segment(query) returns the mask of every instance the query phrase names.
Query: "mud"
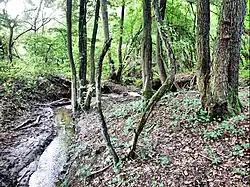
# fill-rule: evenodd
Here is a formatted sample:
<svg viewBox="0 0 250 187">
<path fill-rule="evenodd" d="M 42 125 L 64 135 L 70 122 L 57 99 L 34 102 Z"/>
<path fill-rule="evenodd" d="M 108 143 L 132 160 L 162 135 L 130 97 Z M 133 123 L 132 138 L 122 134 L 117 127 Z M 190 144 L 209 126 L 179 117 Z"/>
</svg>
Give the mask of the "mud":
<svg viewBox="0 0 250 187">
<path fill-rule="evenodd" d="M 16 127 L 25 119 L 20 119 L 16 121 L 16 125 L 9 128 L 7 132 L 0 132 L 1 141 L 0 144 L 0 187 L 5 187 L 17 186 L 15 187 L 27 186 L 29 177 L 36 169 L 37 165 L 37 161 L 45 149 L 53 139 L 56 135 L 53 118 L 53 110 L 50 108 L 38 108 L 34 114 L 30 116 L 25 116 L 31 119 L 37 119 L 39 116 L 39 121 L 34 121 L 26 124 L 21 128 L 17 130 Z M 28 128 L 25 127 L 28 126 Z"/>
</svg>

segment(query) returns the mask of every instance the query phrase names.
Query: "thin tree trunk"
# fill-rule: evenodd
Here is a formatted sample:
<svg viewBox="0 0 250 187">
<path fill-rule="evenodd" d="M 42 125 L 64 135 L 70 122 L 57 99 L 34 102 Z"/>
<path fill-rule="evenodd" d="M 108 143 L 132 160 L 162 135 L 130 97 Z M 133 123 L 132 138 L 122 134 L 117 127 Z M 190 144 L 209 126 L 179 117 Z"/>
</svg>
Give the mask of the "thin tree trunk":
<svg viewBox="0 0 250 187">
<path fill-rule="evenodd" d="M 2 40 L 1 39 L 0 37 L 0 53 L 1 59 L 4 59 L 5 55 L 5 52 Z"/>
<path fill-rule="evenodd" d="M 104 45 L 104 46 L 101 53 L 100 53 L 98 62 L 97 66 L 96 85 L 96 99 L 98 110 L 99 115 L 100 115 L 102 131 L 110 153 L 113 157 L 114 163 L 118 163 L 119 162 L 119 158 L 117 154 L 112 145 L 108 131 L 104 116 L 102 111 L 101 104 L 101 85 L 102 67 L 103 61 L 106 54 L 111 44 L 111 40 L 113 39 L 109 39 Z"/>
<path fill-rule="evenodd" d="M 71 69 L 72 76 L 71 85 L 71 101 L 72 105 L 73 113 L 75 113 L 77 109 L 77 83 L 76 70 L 73 56 L 72 47 L 72 11 L 72 0 L 67 0 L 67 10 L 66 14 L 67 20 L 67 30 L 68 48 L 68 53 Z"/>
<path fill-rule="evenodd" d="M 100 0 L 101 9 L 103 24 L 105 39 L 107 41 L 108 41 L 110 37 L 109 34 L 110 36 L 109 29 L 108 17 L 107 6 L 107 0 Z M 114 62 L 112 59 L 111 53 L 109 50 L 108 54 L 108 58 L 110 69 L 110 78 L 113 80 L 117 79 L 116 78 Z"/>
<path fill-rule="evenodd" d="M 10 24 L 10 33 L 8 45 L 8 57 L 11 64 L 13 60 L 13 46 L 12 44 L 13 42 L 12 43 L 13 39 L 14 26 L 11 26 Z"/>
<path fill-rule="evenodd" d="M 163 59 L 163 55 L 162 51 L 163 51 L 162 47 L 162 43 L 161 38 L 159 32 L 157 32 L 156 41 L 156 59 L 158 67 L 159 78 L 160 78 L 162 85 L 166 79 L 167 78 L 165 69 Z M 165 16 L 166 2 L 166 0 L 160 0 L 160 10 L 158 10 L 160 13 L 160 18 L 163 22 Z"/>
<path fill-rule="evenodd" d="M 152 81 L 153 77 L 152 66 L 152 46 L 151 27 L 152 22 L 151 13 L 151 0 L 143 0 L 143 32 L 142 51 L 142 66 L 143 72 L 142 70 L 143 80 L 143 95 L 146 100 L 150 99 L 152 95 Z"/>
<path fill-rule="evenodd" d="M 169 76 L 162 85 L 157 91 L 151 98 L 146 107 L 143 113 L 134 135 L 132 146 L 132 147 L 128 155 L 128 158 L 132 159 L 135 158 L 135 153 L 138 140 L 139 137 L 150 115 L 154 107 L 157 103 L 167 91 L 171 89 L 172 83 L 171 76 Z"/>
<path fill-rule="evenodd" d="M 80 82 L 78 98 L 79 99 L 79 103 L 81 103 L 82 100 L 83 102 L 83 94 L 84 88 L 86 85 L 87 64 L 87 38 L 86 19 L 86 9 L 87 1 L 85 0 L 80 0 L 79 20 L 78 31 L 79 37 L 79 41 L 78 46 L 79 44 L 79 65 L 80 63 L 79 70 L 79 76 Z"/>
<path fill-rule="evenodd" d="M 222 5 L 219 24 L 218 36 L 213 64 L 213 71 L 211 79 L 211 86 L 212 100 L 209 106 L 209 112 L 211 116 L 216 117 L 223 117 L 229 114 L 236 114 L 241 111 L 240 102 L 238 96 L 238 79 L 240 55 L 241 41 L 243 26 L 244 19 L 246 11 L 246 0 L 223 0 Z"/>
<path fill-rule="evenodd" d="M 199 91 L 201 96 L 202 106 L 203 110 L 207 110 L 208 105 L 209 93 L 209 81 L 211 61 L 210 58 L 210 47 L 209 43 L 210 25 L 210 0 L 198 0 L 197 3 L 197 25 L 196 36 L 197 50 L 196 48 L 197 56 L 198 71 L 197 80 L 198 89 Z"/>
<path fill-rule="evenodd" d="M 121 82 L 123 65 L 122 51 L 123 35 L 123 28 L 124 22 L 125 6 L 125 0 L 123 0 L 122 5 L 121 13 L 120 28 L 120 36 L 119 41 L 118 52 L 119 66 L 117 72 L 117 81 L 120 82 Z"/>
<path fill-rule="evenodd" d="M 135 153 L 138 140 L 139 137 L 154 107 L 157 103 L 168 90 L 170 90 L 170 89 L 174 82 L 175 76 L 176 63 L 175 56 L 166 36 L 161 29 L 162 29 L 162 26 L 159 26 L 158 30 L 162 40 L 165 48 L 169 53 L 169 57 L 172 59 L 169 64 L 170 70 L 169 76 L 166 79 L 162 85 L 152 97 L 149 101 L 143 113 L 134 135 L 132 146 L 132 147 L 128 155 L 128 158 L 133 158 L 135 157 Z M 158 4 L 157 0 L 154 0 L 155 13 L 158 24 L 161 25 L 159 18 L 159 11 Z"/>
<path fill-rule="evenodd" d="M 100 7 L 100 0 L 97 0 L 96 5 L 95 12 L 94 25 L 91 42 L 90 53 L 90 86 L 88 90 L 85 102 L 85 108 L 86 110 L 90 109 L 90 105 L 93 91 L 93 89 L 95 82 L 95 47 L 97 34 L 98 28 L 99 13 Z"/>
<path fill-rule="evenodd" d="M 163 22 L 160 18 L 160 16 L 158 4 L 157 0 L 154 0 L 153 3 L 154 4 L 155 16 L 157 23 L 157 28 L 162 41 L 164 45 L 163 44 L 165 51 L 166 49 L 169 58 L 167 66 L 169 67 L 167 75 L 168 73 L 170 77 L 171 84 L 173 84 L 175 80 L 176 68 L 177 64 L 176 62 L 176 58 L 173 50 L 171 46 L 165 31 Z"/>
</svg>

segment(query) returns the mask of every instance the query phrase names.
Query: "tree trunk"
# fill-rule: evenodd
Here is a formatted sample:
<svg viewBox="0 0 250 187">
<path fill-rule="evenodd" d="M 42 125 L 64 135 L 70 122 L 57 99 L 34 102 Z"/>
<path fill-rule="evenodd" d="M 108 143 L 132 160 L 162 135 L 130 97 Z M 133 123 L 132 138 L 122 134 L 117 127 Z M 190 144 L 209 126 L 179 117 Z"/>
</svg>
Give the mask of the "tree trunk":
<svg viewBox="0 0 250 187">
<path fill-rule="evenodd" d="M 3 59 L 4 59 L 5 55 L 4 45 L 0 37 L 0 58 Z"/>
<path fill-rule="evenodd" d="M 130 151 L 128 155 L 128 158 L 133 158 L 135 157 L 135 153 L 138 140 L 139 137 L 150 115 L 154 107 L 157 103 L 167 91 L 171 89 L 172 83 L 171 76 L 169 76 L 162 85 L 157 91 L 151 98 L 146 107 L 143 113 L 134 135 L 132 146 Z"/>
<path fill-rule="evenodd" d="M 85 102 L 85 108 L 86 110 L 90 109 L 90 105 L 93 91 L 93 89 L 95 82 L 95 49 L 96 39 L 98 28 L 99 13 L 100 7 L 100 0 L 97 0 L 96 4 L 95 15 L 94 21 L 94 25 L 91 42 L 90 53 L 90 86 L 88 90 Z"/>
<path fill-rule="evenodd" d="M 67 22 L 67 30 L 68 48 L 68 53 L 71 69 L 72 74 L 71 87 L 71 100 L 73 113 L 75 113 L 77 109 L 77 83 L 76 70 L 74 62 L 73 54 L 72 49 L 72 13 L 72 0 L 67 0 L 67 10 L 66 14 Z"/>
<path fill-rule="evenodd" d="M 111 44 L 111 39 L 109 39 L 105 44 L 100 54 L 97 67 L 96 84 L 96 100 L 97 104 L 98 112 L 100 116 L 101 122 L 102 132 L 104 136 L 108 148 L 110 153 L 113 157 L 114 161 L 114 163 L 118 163 L 119 162 L 119 158 L 117 154 L 112 145 L 108 131 L 104 116 L 102 111 L 101 104 L 101 84 L 102 68 L 103 60 Z"/>
<path fill-rule="evenodd" d="M 156 0 L 154 0 L 153 3 L 154 4 L 155 16 L 157 23 L 157 29 L 160 36 L 161 40 L 163 43 L 164 48 L 167 52 L 169 58 L 168 59 L 168 65 L 167 63 L 168 69 L 168 73 L 170 78 L 171 84 L 171 85 L 173 84 L 175 80 L 176 68 L 176 58 L 173 50 L 169 41 L 165 30 L 164 29 L 164 24 L 162 20 L 160 18 L 160 14 L 159 10 L 158 1 Z"/>
<path fill-rule="evenodd" d="M 158 67 L 159 78 L 160 78 L 162 85 L 166 79 L 166 73 L 163 60 L 163 55 L 162 51 L 163 51 L 162 47 L 162 43 L 161 38 L 159 32 L 157 32 L 156 41 L 156 59 Z M 158 10 L 160 13 L 160 19 L 163 20 L 164 20 L 165 14 L 166 4 L 166 0 L 160 0 L 160 10 Z"/>
<path fill-rule="evenodd" d="M 152 80 L 153 76 L 152 69 L 152 46 L 151 27 L 152 20 L 151 15 L 151 0 L 143 0 L 143 28 L 142 55 L 142 66 L 143 72 L 142 70 L 143 80 L 143 95 L 146 100 L 150 99 L 152 95 Z"/>
<path fill-rule="evenodd" d="M 117 72 L 117 82 L 121 82 L 123 65 L 122 52 L 123 35 L 123 28 L 124 22 L 125 6 L 125 0 L 123 0 L 122 5 L 121 13 L 120 28 L 120 36 L 119 41 L 118 52 L 119 66 Z"/>
<path fill-rule="evenodd" d="M 8 45 L 8 57 L 11 64 L 13 60 L 13 47 L 12 42 L 13 44 L 13 38 L 14 26 L 9 25 L 11 26 L 10 27 L 9 30 L 10 28 L 10 33 Z"/>
<path fill-rule="evenodd" d="M 244 19 L 246 11 L 246 0 L 223 0 L 221 11 L 219 24 L 218 35 L 216 46 L 214 59 L 213 64 L 213 71 L 211 79 L 211 86 L 212 100 L 209 106 L 209 112 L 211 116 L 218 117 L 223 117 L 229 114 L 237 114 L 241 111 L 241 107 L 240 102 L 238 96 L 238 80 L 239 66 L 240 56 L 241 40 L 243 28 Z"/>
<path fill-rule="evenodd" d="M 79 76 L 80 82 L 78 98 L 80 104 L 83 99 L 83 97 L 82 93 L 86 84 L 87 65 L 87 38 L 86 19 L 86 9 L 87 1 L 85 0 L 80 0 L 79 20 L 78 30 L 79 38 L 79 44 L 78 42 L 79 48 L 79 65 L 80 63 L 79 70 Z"/>
<path fill-rule="evenodd" d="M 109 26 L 108 19 L 107 4 L 107 0 L 100 0 L 101 8 L 102 18 L 103 22 L 103 26 L 104 30 L 105 40 L 108 41 L 110 37 L 109 34 Z M 111 80 L 115 80 L 116 78 L 114 62 L 112 59 L 111 53 L 109 50 L 108 54 L 108 58 L 110 69 L 110 76 Z"/>
<path fill-rule="evenodd" d="M 208 105 L 209 93 L 209 79 L 211 62 L 210 59 L 210 47 L 209 43 L 210 25 L 210 0 L 198 0 L 197 3 L 197 20 L 196 37 L 197 49 L 196 47 L 198 68 L 197 81 L 198 89 L 200 93 L 201 97 L 202 105 L 203 110 L 207 110 Z"/>
</svg>

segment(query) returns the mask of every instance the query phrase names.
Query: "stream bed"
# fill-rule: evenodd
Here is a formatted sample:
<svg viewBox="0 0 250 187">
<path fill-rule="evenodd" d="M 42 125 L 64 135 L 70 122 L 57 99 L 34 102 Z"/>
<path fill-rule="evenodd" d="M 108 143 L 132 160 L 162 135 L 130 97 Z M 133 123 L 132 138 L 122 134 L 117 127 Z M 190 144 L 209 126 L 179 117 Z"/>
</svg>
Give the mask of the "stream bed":
<svg viewBox="0 0 250 187">
<path fill-rule="evenodd" d="M 55 114 L 55 118 L 54 116 L 57 131 L 57 135 L 49 145 L 40 157 L 38 164 L 37 169 L 31 176 L 29 182 L 29 187 L 55 187 L 59 176 L 62 171 L 65 164 L 67 160 L 67 150 L 68 146 L 71 142 L 71 139 L 73 135 L 73 129 L 72 120 L 70 116 L 70 111 L 67 107 L 64 107 L 56 109 Z"/>
</svg>

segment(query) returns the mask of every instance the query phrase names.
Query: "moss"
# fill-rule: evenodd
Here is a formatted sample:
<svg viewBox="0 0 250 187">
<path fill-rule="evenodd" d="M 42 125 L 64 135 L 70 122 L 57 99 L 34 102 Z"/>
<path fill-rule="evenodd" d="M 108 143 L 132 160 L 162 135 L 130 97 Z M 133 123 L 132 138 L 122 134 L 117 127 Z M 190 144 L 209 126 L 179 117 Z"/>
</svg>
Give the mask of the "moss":
<svg viewBox="0 0 250 187">
<path fill-rule="evenodd" d="M 238 90 L 231 88 L 229 88 L 228 97 L 228 111 L 230 116 L 237 115 L 241 113 L 243 105 L 242 107 L 242 105 L 239 98 L 238 94 Z"/>
<path fill-rule="evenodd" d="M 149 100 L 152 96 L 153 94 L 152 90 L 145 90 L 144 92 L 143 90 L 143 95 L 145 99 L 145 100 Z"/>
</svg>

